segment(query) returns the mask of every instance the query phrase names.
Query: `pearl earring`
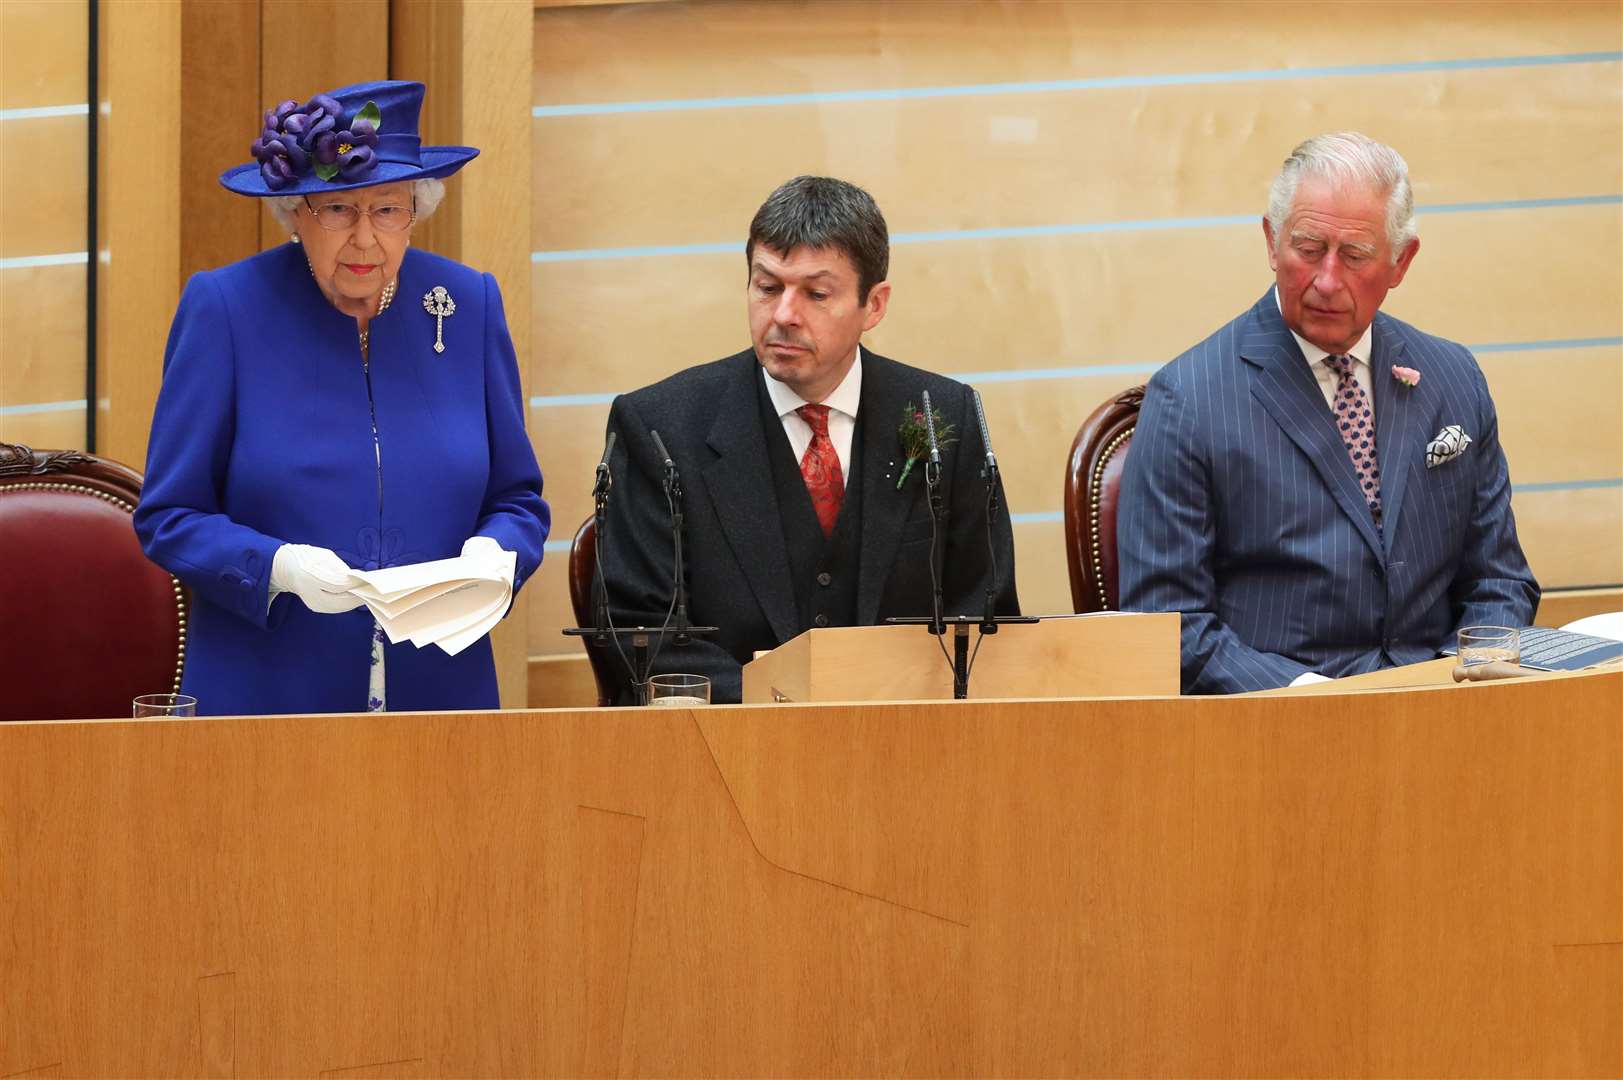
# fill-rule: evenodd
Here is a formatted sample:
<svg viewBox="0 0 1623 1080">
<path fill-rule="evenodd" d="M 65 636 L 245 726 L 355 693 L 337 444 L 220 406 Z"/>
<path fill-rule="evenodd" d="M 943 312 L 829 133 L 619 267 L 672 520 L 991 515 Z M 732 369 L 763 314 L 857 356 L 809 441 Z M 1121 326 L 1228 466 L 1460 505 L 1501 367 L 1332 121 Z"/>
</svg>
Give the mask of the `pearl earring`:
<svg viewBox="0 0 1623 1080">
<path fill-rule="evenodd" d="M 291 242 L 295 244 L 299 244 L 302 242 L 300 238 L 297 234 L 291 235 Z"/>
</svg>

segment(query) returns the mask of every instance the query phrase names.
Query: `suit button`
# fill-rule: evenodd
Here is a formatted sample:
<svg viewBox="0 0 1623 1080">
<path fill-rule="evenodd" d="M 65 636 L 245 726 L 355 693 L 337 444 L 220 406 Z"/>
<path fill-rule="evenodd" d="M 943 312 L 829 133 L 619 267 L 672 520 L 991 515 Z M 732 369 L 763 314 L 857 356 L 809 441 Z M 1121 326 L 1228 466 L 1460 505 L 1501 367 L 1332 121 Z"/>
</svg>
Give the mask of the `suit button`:
<svg viewBox="0 0 1623 1080">
<path fill-rule="evenodd" d="M 832 581 L 832 575 L 827 572 L 820 572 L 816 579 L 819 585 L 826 587 L 831 585 Z"/>
<path fill-rule="evenodd" d="M 828 616 L 825 614 L 818 614 L 814 619 L 814 624 L 818 627 L 827 627 L 830 621 Z"/>
</svg>

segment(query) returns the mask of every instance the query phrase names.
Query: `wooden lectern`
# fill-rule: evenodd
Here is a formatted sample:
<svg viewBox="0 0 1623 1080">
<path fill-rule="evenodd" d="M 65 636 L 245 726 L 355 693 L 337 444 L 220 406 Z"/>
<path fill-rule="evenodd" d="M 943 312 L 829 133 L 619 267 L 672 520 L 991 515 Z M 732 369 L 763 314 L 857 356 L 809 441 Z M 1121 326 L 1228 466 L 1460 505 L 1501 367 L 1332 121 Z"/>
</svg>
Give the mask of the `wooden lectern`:
<svg viewBox="0 0 1623 1080">
<path fill-rule="evenodd" d="M 1046 617 L 1039 623 L 1006 625 L 983 641 L 968 685 L 971 699 L 1178 695 L 1180 686 L 1178 614 L 1108 614 Z M 743 667 L 743 703 L 952 699 L 954 674 L 938 640 L 920 625 L 889 625 L 814 629 L 757 658 Z"/>
</svg>

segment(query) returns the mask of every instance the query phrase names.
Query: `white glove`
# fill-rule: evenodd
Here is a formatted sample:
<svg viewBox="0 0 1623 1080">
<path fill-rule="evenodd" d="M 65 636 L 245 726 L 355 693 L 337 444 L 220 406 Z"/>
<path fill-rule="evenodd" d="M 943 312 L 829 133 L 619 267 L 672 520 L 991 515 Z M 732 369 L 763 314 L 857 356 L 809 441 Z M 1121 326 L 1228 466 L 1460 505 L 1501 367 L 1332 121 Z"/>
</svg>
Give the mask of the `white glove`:
<svg viewBox="0 0 1623 1080">
<path fill-rule="evenodd" d="M 302 544 L 284 544 L 276 551 L 271 571 L 270 588 L 273 596 L 280 592 L 291 592 L 297 595 L 311 611 L 321 613 L 342 613 L 361 606 L 364 601 L 348 592 L 353 583 L 351 568 L 330 549 Z"/>
<path fill-rule="evenodd" d="M 475 535 L 466 540 L 461 551 L 462 557 L 472 558 L 484 561 L 505 563 L 507 558 L 511 554 L 501 547 L 498 541 L 484 535 Z"/>
</svg>

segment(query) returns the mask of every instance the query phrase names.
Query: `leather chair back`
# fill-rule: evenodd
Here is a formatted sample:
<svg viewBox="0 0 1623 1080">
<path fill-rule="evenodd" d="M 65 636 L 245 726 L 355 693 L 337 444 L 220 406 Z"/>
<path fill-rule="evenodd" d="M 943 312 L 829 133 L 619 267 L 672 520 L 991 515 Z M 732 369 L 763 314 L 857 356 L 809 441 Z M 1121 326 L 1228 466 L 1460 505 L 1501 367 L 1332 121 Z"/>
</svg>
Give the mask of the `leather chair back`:
<svg viewBox="0 0 1623 1080">
<path fill-rule="evenodd" d="M 0 442 L 0 606 L 7 630 L 0 652 L 0 720 L 129 718 L 133 696 L 178 691 L 183 668 L 189 596 L 177 580 L 144 556 L 130 521 L 143 484 L 140 474 L 115 462 L 75 451 L 40 451 Z"/>
<path fill-rule="evenodd" d="M 1066 472 L 1064 503 L 1065 536 L 1073 606 L 1076 613 L 1119 610 L 1116 522 L 1121 479 L 1144 394 L 1144 386 L 1137 386 L 1114 396 L 1097 407 L 1082 424 L 1072 446 Z"/>
<path fill-rule="evenodd" d="M 592 587 L 596 564 L 596 537 L 593 517 L 589 514 L 577 531 L 572 541 L 569 562 L 569 592 L 576 625 L 581 627 L 594 626 Z M 597 687 L 599 706 L 610 706 L 615 704 L 610 650 L 589 645 L 589 639 L 583 638 L 582 643 L 587 653 Z"/>
</svg>

